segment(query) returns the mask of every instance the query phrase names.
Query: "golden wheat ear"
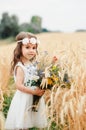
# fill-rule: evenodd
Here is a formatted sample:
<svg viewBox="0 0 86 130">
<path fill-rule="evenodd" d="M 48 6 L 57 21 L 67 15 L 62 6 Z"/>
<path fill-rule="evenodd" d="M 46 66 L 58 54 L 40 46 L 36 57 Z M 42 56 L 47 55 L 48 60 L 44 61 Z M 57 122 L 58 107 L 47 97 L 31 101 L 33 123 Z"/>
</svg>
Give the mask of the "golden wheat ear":
<svg viewBox="0 0 86 130">
<path fill-rule="evenodd" d="M 4 128 L 5 122 L 5 118 L 3 114 L 4 113 L 0 111 L 0 130 L 6 130 Z"/>
</svg>

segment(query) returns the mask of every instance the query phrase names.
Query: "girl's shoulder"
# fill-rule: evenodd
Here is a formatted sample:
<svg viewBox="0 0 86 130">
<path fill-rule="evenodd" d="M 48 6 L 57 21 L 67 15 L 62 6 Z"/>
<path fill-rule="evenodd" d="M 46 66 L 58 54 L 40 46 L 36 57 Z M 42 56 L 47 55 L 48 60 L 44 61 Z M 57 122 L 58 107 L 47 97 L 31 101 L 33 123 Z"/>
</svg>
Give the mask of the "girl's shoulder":
<svg viewBox="0 0 86 130">
<path fill-rule="evenodd" d="M 19 62 L 15 65 L 14 72 L 14 79 L 16 82 L 16 77 L 17 67 L 21 67 L 24 73 L 25 73 L 25 69 L 23 64 L 21 63 L 23 62 Z"/>
<path fill-rule="evenodd" d="M 23 62 L 19 62 L 15 65 L 14 72 L 15 72 L 18 66 L 19 67 L 21 67 L 24 71 L 25 69 L 25 68 L 23 64 L 21 63 Z"/>
<path fill-rule="evenodd" d="M 23 66 L 22 62 L 18 62 L 15 67 L 19 66 L 23 68 L 24 68 L 24 64 Z"/>
</svg>

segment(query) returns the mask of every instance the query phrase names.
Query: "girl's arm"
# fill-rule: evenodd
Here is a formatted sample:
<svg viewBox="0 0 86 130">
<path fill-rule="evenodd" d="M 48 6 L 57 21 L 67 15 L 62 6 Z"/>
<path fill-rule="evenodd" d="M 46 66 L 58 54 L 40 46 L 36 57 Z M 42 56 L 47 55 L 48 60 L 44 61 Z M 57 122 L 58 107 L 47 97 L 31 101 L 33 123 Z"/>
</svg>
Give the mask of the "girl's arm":
<svg viewBox="0 0 86 130">
<path fill-rule="evenodd" d="M 44 94 L 44 90 L 40 90 L 40 89 L 33 90 L 28 87 L 25 87 L 24 84 L 24 73 L 21 67 L 17 67 L 16 72 L 16 85 L 17 89 L 25 93 L 28 93 L 34 95 L 42 96 Z"/>
</svg>

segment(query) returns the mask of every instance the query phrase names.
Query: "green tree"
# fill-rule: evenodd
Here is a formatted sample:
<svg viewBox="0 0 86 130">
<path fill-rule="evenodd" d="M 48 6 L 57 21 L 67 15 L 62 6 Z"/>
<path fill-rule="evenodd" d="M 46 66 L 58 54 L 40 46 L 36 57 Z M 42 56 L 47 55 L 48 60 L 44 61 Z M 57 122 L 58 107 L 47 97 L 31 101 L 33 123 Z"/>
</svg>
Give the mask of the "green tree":
<svg viewBox="0 0 86 130">
<path fill-rule="evenodd" d="M 8 14 L 9 13 L 4 13 L 3 12 L 1 21 L 0 26 L 0 37 L 2 38 L 6 38 L 10 36 L 15 36 L 18 32 L 19 29 L 18 20 L 17 16 L 14 15 L 10 17 Z"/>
<path fill-rule="evenodd" d="M 9 32 L 11 32 L 10 23 L 10 19 L 8 13 L 3 13 L 2 16 L 0 27 L 0 33 L 2 38 L 5 38 L 11 35 L 10 34 Z"/>
<path fill-rule="evenodd" d="M 11 21 L 11 25 L 10 25 L 12 30 L 12 34 L 10 35 L 14 36 L 18 35 L 16 34 L 19 33 L 19 26 L 18 21 L 19 21 L 17 16 L 16 15 L 12 15 L 10 19 Z"/>
<path fill-rule="evenodd" d="M 32 16 L 30 23 L 30 25 L 28 31 L 35 33 L 39 33 L 42 32 L 42 18 L 38 16 Z"/>
</svg>

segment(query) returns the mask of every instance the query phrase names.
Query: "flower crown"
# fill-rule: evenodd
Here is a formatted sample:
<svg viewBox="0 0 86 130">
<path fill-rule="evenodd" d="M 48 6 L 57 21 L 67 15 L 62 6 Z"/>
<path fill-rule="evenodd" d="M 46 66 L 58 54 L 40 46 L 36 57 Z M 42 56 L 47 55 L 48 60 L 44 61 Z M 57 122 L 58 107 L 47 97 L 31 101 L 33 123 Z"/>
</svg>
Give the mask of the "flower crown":
<svg viewBox="0 0 86 130">
<path fill-rule="evenodd" d="M 35 38 L 31 37 L 33 38 L 25 38 L 21 40 L 17 41 L 18 43 L 22 42 L 22 44 L 27 45 L 29 43 L 35 44 L 39 44 L 41 42 Z"/>
</svg>

